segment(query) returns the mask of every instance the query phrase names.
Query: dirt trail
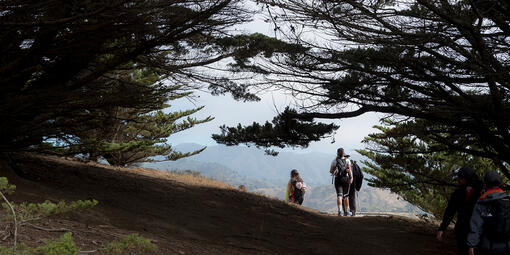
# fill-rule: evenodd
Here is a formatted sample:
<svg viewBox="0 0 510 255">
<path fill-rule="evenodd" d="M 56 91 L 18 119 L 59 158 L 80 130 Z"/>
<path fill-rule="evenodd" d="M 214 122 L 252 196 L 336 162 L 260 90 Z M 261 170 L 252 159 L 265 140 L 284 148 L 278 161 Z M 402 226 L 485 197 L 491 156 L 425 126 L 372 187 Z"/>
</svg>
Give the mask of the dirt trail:
<svg viewBox="0 0 510 255">
<path fill-rule="evenodd" d="M 98 199 L 101 205 L 89 211 L 60 222 L 70 228 L 82 249 L 94 250 L 98 239 L 112 239 L 111 236 L 135 231 L 155 241 L 159 247 L 159 254 L 378 254 L 414 254 L 455 254 L 452 240 L 441 242 L 434 240 L 434 227 L 416 221 L 395 217 L 361 217 L 349 218 L 326 215 L 313 210 L 290 205 L 283 202 L 258 195 L 227 188 L 192 185 L 162 177 L 158 171 L 115 168 L 66 160 L 55 157 L 20 154 L 10 159 L 17 176 L 7 167 L 5 158 L 0 166 L 0 176 L 8 176 L 17 186 L 17 191 L 12 199 L 33 201 L 67 199 Z"/>
</svg>

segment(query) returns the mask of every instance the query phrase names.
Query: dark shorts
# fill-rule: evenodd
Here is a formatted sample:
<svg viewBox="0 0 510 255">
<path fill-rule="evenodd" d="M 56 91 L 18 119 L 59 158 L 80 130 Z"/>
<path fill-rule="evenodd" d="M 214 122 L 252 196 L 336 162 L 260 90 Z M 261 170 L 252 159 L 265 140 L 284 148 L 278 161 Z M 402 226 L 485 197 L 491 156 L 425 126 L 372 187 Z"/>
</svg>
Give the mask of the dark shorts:
<svg viewBox="0 0 510 255">
<path fill-rule="evenodd" d="M 338 197 L 347 198 L 349 197 L 350 184 L 349 181 L 350 181 L 349 177 L 340 177 L 342 178 L 335 177 L 334 185 Z"/>
<path fill-rule="evenodd" d="M 293 202 L 300 205 L 302 204 L 304 199 L 303 200 L 303 196 L 299 197 L 297 197 L 293 198 Z"/>
</svg>

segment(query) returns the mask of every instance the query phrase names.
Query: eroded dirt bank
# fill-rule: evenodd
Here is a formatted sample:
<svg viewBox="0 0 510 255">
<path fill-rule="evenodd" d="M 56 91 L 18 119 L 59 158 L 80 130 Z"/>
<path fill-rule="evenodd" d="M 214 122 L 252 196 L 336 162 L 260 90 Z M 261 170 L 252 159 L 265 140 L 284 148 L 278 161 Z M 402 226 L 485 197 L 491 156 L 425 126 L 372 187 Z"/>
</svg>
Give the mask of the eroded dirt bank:
<svg viewBox="0 0 510 255">
<path fill-rule="evenodd" d="M 386 254 L 455 254 L 454 246 L 450 237 L 445 243 L 434 240 L 435 227 L 423 223 L 395 217 L 372 217 L 340 218 L 289 205 L 284 202 L 249 193 L 238 191 L 225 185 L 202 185 L 178 180 L 154 170 L 114 168 L 55 157 L 30 154 L 17 154 L 8 159 L 0 159 L 0 176 L 7 176 L 17 187 L 17 192 L 9 198 L 17 201 L 72 200 L 93 198 L 100 201 L 100 205 L 84 213 L 70 216 L 63 220 L 50 218 L 44 225 L 60 224 L 71 230 L 76 241 L 83 250 L 94 250 L 102 243 L 120 234 L 136 232 L 153 240 L 159 247 L 158 254 L 373 254 Z M 20 238 L 26 242 L 35 243 L 43 237 L 56 234 L 27 228 Z M 7 239 L 1 245 L 9 244 Z"/>
</svg>

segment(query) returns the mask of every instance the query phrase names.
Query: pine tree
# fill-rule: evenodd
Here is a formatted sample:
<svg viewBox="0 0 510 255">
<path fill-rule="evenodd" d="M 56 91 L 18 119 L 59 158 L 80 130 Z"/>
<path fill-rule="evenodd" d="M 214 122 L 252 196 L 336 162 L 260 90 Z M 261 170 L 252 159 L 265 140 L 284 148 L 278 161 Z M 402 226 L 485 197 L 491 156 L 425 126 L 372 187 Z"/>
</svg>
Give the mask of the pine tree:
<svg viewBox="0 0 510 255">
<path fill-rule="evenodd" d="M 65 0 L 8 0 L 0 2 L 0 104 L 0 152 L 40 150 L 42 141 L 56 145 L 77 144 L 82 141 L 78 135 L 109 121 L 107 116 L 121 109 L 137 109 L 133 116 L 146 114 L 168 99 L 162 98 L 169 89 L 164 86 L 140 86 L 123 78 L 135 69 L 157 73 L 157 78 L 170 80 L 171 87 L 177 85 L 197 88 L 209 85 L 213 89 L 223 84 L 226 80 L 215 80 L 215 75 L 205 75 L 203 71 L 195 68 L 214 63 L 233 56 L 236 48 L 218 44 L 221 39 L 232 37 L 229 33 L 230 27 L 250 20 L 251 13 L 244 8 L 241 0 L 209 1 L 125 0 L 85 1 Z M 228 90 L 215 91 L 225 94 Z"/>
<path fill-rule="evenodd" d="M 370 134 L 364 141 L 368 148 L 357 152 L 369 159 L 362 162 L 367 166 L 363 170 L 373 177 L 368 179 L 370 187 L 388 188 L 393 192 L 400 195 L 405 200 L 438 217 L 442 217 L 445 208 L 451 193 L 457 184 L 453 178 L 453 170 L 463 166 L 468 166 L 474 169 L 480 177 L 486 171 L 496 168 L 495 164 L 490 160 L 474 156 L 467 153 L 451 151 L 446 147 L 429 139 L 425 140 L 420 139 L 413 134 L 418 127 L 430 126 L 424 121 L 414 121 L 400 122 L 385 120 L 383 126 L 375 126 L 381 132 Z"/>
<path fill-rule="evenodd" d="M 174 150 L 165 140 L 173 134 L 188 129 L 198 124 L 210 121 L 211 117 L 199 119 L 189 117 L 204 107 L 182 111 L 165 113 L 170 106 L 168 103 L 181 98 L 189 96 L 193 92 L 185 90 L 181 85 L 169 85 L 164 75 L 160 74 L 153 68 L 141 68 L 137 65 L 130 64 L 125 66 L 126 70 L 121 72 L 115 72 L 115 79 L 109 82 L 104 80 L 98 81 L 98 90 L 94 90 L 93 93 L 108 100 L 112 98 L 121 102 L 129 102 L 129 108 L 117 103 L 105 104 L 101 101 L 99 105 L 80 111 L 80 119 L 87 119 L 82 127 L 65 130 L 67 139 L 58 139 L 58 143 L 51 142 L 39 147 L 42 151 L 64 155 L 80 154 L 95 162 L 100 156 L 112 165 L 129 166 L 136 163 L 154 160 L 154 156 L 164 156 L 165 160 L 173 160 L 197 154 L 205 148 L 190 153 L 181 153 Z M 72 118 L 67 118 L 56 121 L 69 122 L 78 120 Z M 82 97 L 87 98 L 93 96 L 85 92 Z M 132 70 L 127 69 L 132 66 Z"/>
<path fill-rule="evenodd" d="M 428 0 L 406 1 L 368 1 L 348 0 L 344 1 L 258 0 L 268 12 L 268 21 L 274 23 L 274 29 L 279 38 L 295 47 L 275 48 L 272 55 L 252 61 L 238 60 L 239 64 L 234 66 L 236 71 L 256 72 L 265 78 L 262 89 L 278 89 L 288 92 L 296 99 L 294 118 L 316 118 L 337 119 L 355 117 L 372 111 L 412 119 L 425 119 L 429 125 L 445 127 L 437 141 L 453 150 L 492 159 L 506 176 L 510 177 L 505 165 L 510 163 L 510 62 L 510 3 L 506 0 L 478 0 L 442 1 Z"/>
</svg>

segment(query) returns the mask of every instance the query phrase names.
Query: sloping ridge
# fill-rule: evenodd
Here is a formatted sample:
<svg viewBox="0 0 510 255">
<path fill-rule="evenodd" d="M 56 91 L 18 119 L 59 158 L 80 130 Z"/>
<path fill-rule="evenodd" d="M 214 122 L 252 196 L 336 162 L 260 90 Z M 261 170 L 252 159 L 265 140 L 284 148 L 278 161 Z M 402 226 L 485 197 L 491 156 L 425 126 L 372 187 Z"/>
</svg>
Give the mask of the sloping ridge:
<svg viewBox="0 0 510 255">
<path fill-rule="evenodd" d="M 17 199 L 41 200 L 50 199 L 97 199 L 100 203 L 90 218 L 85 216 L 79 219 L 91 225 L 108 224 L 120 229 L 136 231 L 155 240 L 160 248 L 157 254 L 365 254 L 455 254 L 451 240 L 443 243 L 434 240 L 434 228 L 425 224 L 395 217 L 360 217 L 353 218 L 335 217 L 255 194 L 238 191 L 231 187 L 218 185 L 185 183 L 157 170 L 116 168 L 64 159 L 56 157 L 31 154 L 16 154 L 9 157 L 10 167 L 6 167 L 6 158 L 1 165 L 0 175 L 9 177 L 17 186 Z M 13 175 L 12 170 L 18 175 Z"/>
</svg>

